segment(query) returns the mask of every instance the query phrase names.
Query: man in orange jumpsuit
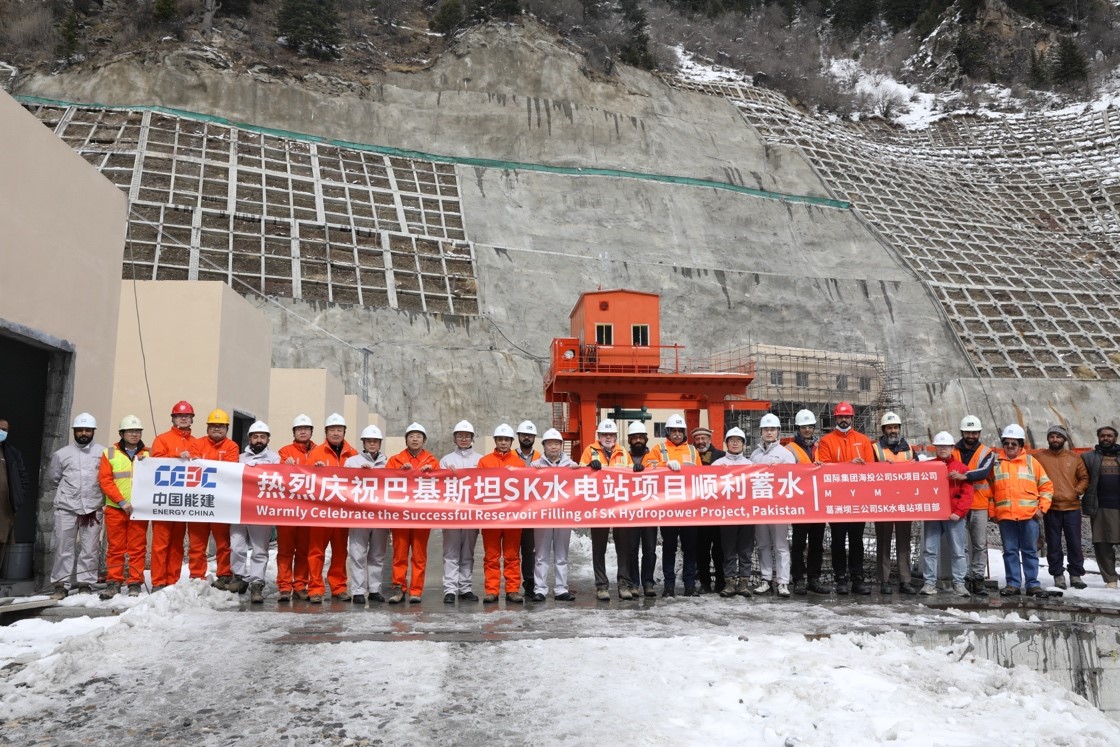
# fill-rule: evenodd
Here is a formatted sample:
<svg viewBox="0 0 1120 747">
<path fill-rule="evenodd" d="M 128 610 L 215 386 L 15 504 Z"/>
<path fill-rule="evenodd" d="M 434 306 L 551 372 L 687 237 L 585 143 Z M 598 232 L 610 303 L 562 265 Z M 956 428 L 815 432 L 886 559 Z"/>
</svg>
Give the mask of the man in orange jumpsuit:
<svg viewBox="0 0 1120 747">
<path fill-rule="evenodd" d="M 304 600 L 308 599 L 308 562 L 307 557 L 310 538 L 310 526 L 276 526 L 277 536 L 277 585 L 279 602 L 290 602 L 293 595 Z M 310 465 L 309 454 L 317 445 L 312 441 L 313 425 L 311 418 L 305 414 L 295 416 L 292 424 L 293 442 L 281 448 L 278 453 L 282 463 L 292 465 Z"/>
<path fill-rule="evenodd" d="M 307 555 L 309 579 L 308 586 L 310 604 L 321 604 L 326 590 L 323 578 L 326 547 L 330 546 L 332 555 L 327 579 L 332 600 L 349 601 L 352 597 L 347 589 L 348 527 L 337 527 L 313 526 L 310 530 L 310 536 Z M 358 455 L 358 451 L 345 440 L 346 424 L 343 416 L 334 412 L 325 419 L 325 441 L 313 449 L 307 458 L 315 467 L 343 467 L 348 459 Z"/>
<path fill-rule="evenodd" d="M 408 584 L 409 556 L 411 551 L 412 579 L 408 591 L 409 603 L 421 603 L 427 559 L 427 546 L 430 533 L 429 528 L 394 528 L 392 532 L 393 550 L 393 591 L 387 603 L 398 604 L 404 601 Z M 386 468 L 427 473 L 439 467 L 439 460 L 424 448 L 427 438 L 426 428 L 415 421 L 407 427 L 405 434 L 406 448 L 388 459 Z"/>
<path fill-rule="evenodd" d="M 207 572 L 207 554 L 209 539 L 212 533 L 216 546 L 216 580 L 212 585 L 216 588 L 224 590 L 234 581 L 231 565 L 231 550 L 228 524 L 208 522 L 190 522 L 187 529 L 189 540 L 189 566 L 191 579 L 204 578 Z M 207 434 L 192 441 L 189 449 L 191 458 L 239 463 L 240 449 L 235 442 L 227 438 L 230 422 L 229 414 L 220 409 L 215 409 L 207 416 Z"/>
<path fill-rule="evenodd" d="M 131 519 L 133 509 L 131 502 L 133 465 L 136 459 L 143 460 L 149 451 L 142 441 L 142 422 L 135 416 L 129 415 L 122 419 L 119 430 L 120 441 L 102 452 L 99 470 L 99 484 L 105 499 L 105 525 L 107 538 L 106 569 L 107 587 L 99 594 L 102 600 L 111 599 L 119 593 L 125 580 L 124 574 L 125 556 L 128 556 L 128 580 L 127 585 L 129 596 L 139 596 L 143 582 L 148 522 Z"/>
<path fill-rule="evenodd" d="M 521 583 L 520 549 L 521 529 L 505 528 L 483 528 L 482 532 L 484 546 L 485 604 L 498 602 L 501 585 L 503 563 L 507 603 L 524 603 L 524 598 L 519 591 Z M 511 449 L 516 434 L 511 426 L 503 423 L 494 430 L 495 450 L 481 458 L 477 468 L 484 469 L 524 467 L 526 463 Z"/>
<path fill-rule="evenodd" d="M 153 593 L 177 582 L 181 575 L 183 562 L 184 536 L 186 532 L 186 522 L 152 521 L 151 581 Z M 160 458 L 180 458 L 185 460 L 190 458 L 190 444 L 194 440 L 191 431 L 195 414 L 191 404 L 181 400 L 171 410 L 172 428 L 156 437 L 150 451 L 150 456 Z"/>
<path fill-rule="evenodd" d="M 843 595 L 851 593 L 865 595 L 870 593 L 870 588 L 865 582 L 863 576 L 864 546 L 863 542 L 864 522 L 831 522 L 831 538 L 832 563 L 836 581 L 836 593 Z M 834 429 L 820 439 L 817 449 L 817 461 L 822 464 L 841 463 L 865 464 L 874 460 L 872 443 L 869 437 L 853 429 L 854 409 L 849 402 L 839 402 L 834 409 Z"/>
</svg>

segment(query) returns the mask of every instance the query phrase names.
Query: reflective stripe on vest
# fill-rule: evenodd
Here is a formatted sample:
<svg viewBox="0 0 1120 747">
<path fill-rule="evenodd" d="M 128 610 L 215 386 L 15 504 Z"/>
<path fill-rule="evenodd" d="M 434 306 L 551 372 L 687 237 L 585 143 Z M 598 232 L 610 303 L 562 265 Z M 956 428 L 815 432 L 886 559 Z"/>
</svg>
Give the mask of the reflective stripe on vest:
<svg viewBox="0 0 1120 747">
<path fill-rule="evenodd" d="M 896 453 L 888 449 L 883 449 L 878 442 L 873 445 L 873 451 L 877 461 L 897 463 L 902 462 L 913 461 L 913 451 L 908 449 L 902 452 Z"/>
<path fill-rule="evenodd" d="M 695 466 L 700 462 L 699 453 L 692 445 L 688 446 L 691 461 L 686 463 Z M 664 442 L 659 445 L 662 456 L 661 462 L 667 464 L 669 460 L 667 449 Z"/>
<path fill-rule="evenodd" d="M 1021 480 L 1026 480 L 1037 487 L 1037 473 L 1034 468 L 1035 459 L 1027 454 L 1025 462 L 1025 467 L 1015 464 L 1015 477 Z M 1037 493 L 1033 496 L 1024 498 L 1020 497 L 1013 502 L 1022 507 L 1038 509 L 1039 503 L 1039 497 Z M 1012 476 L 1011 472 L 1003 470 L 998 463 L 994 478 L 995 483 L 1002 483 L 1010 480 Z M 1013 501 L 1010 497 L 993 501 L 996 507 L 1010 507 Z"/>
<path fill-rule="evenodd" d="M 104 454 L 110 464 L 115 485 L 124 499 L 131 500 L 131 495 L 133 468 L 133 461 L 129 458 L 127 453 L 117 449 L 113 446 L 105 450 Z M 106 497 L 106 506 L 119 507 L 119 505 Z"/>
</svg>

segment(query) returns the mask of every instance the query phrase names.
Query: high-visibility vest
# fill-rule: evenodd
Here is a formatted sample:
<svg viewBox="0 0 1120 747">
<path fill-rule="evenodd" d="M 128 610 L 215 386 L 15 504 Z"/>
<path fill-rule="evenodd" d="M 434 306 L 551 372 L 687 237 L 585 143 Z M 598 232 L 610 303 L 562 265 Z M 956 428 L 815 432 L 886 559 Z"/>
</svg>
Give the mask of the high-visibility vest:
<svg viewBox="0 0 1120 747">
<path fill-rule="evenodd" d="M 682 463 L 698 466 L 701 462 L 698 451 L 691 444 L 687 446 L 690 458 L 690 461 L 684 462 Z M 669 460 L 668 451 L 664 442 L 657 446 L 661 453 L 661 458 L 660 463 L 663 465 L 667 464 Z"/>
<path fill-rule="evenodd" d="M 914 461 L 914 452 L 910 449 L 896 453 L 888 449 L 884 449 L 880 443 L 877 442 L 873 444 L 873 451 L 877 462 L 890 462 L 894 463 Z"/>
<path fill-rule="evenodd" d="M 1052 484 L 1041 463 L 1028 454 L 1024 454 L 1022 459 L 1009 460 L 997 459 L 993 473 L 993 502 L 994 510 L 990 513 L 998 520 L 1023 520 L 1031 518 L 1040 508 L 1044 511 L 1048 509 L 1052 493 Z"/>
<path fill-rule="evenodd" d="M 973 487 L 973 499 L 971 510 L 988 510 L 992 491 L 992 485 L 988 477 L 979 481 L 971 483 Z M 988 447 L 980 444 L 967 464 L 967 471 L 975 470 L 991 451 Z M 959 448 L 954 448 L 952 458 L 963 463 Z"/>
<path fill-rule="evenodd" d="M 109 463 L 112 469 L 112 476 L 115 485 L 125 500 L 131 500 L 131 494 L 133 471 L 133 460 L 129 458 L 128 454 L 115 445 L 104 450 L 103 455 Z M 105 505 L 114 508 L 119 508 L 118 504 L 106 497 Z M 141 450 L 137 452 L 137 455 L 147 450 Z"/>
<path fill-rule="evenodd" d="M 786 446 L 796 458 L 798 463 L 807 464 L 812 464 L 814 461 L 811 454 L 795 441 L 790 441 Z M 810 451 L 812 451 L 814 447 L 810 446 Z"/>
</svg>

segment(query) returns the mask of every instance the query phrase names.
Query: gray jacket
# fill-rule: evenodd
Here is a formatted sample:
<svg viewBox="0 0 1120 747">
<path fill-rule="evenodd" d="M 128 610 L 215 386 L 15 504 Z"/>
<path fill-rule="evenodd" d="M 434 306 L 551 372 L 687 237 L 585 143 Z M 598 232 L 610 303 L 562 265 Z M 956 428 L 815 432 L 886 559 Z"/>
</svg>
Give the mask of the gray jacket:
<svg viewBox="0 0 1120 747">
<path fill-rule="evenodd" d="M 1099 504 L 1097 494 L 1102 458 L 1101 454 L 1094 449 L 1080 454 L 1089 474 L 1089 484 L 1081 498 L 1081 509 L 1083 514 L 1092 518 L 1096 516 Z"/>
<path fill-rule="evenodd" d="M 46 489 L 55 491 L 54 509 L 80 515 L 96 512 L 103 508 L 105 500 L 99 485 L 98 474 L 101 456 L 105 447 L 92 440 L 87 446 L 80 446 L 73 442 L 55 452 L 51 458 L 46 479 Z"/>
<path fill-rule="evenodd" d="M 344 464 L 345 468 L 384 468 L 387 463 L 387 457 L 384 452 L 380 452 L 374 457 L 368 452 L 362 449 L 359 454 L 348 458 Z"/>
<path fill-rule="evenodd" d="M 254 453 L 247 447 L 239 456 L 240 463 L 250 465 L 279 464 L 281 460 L 278 453 L 267 447 L 258 454 Z"/>
</svg>

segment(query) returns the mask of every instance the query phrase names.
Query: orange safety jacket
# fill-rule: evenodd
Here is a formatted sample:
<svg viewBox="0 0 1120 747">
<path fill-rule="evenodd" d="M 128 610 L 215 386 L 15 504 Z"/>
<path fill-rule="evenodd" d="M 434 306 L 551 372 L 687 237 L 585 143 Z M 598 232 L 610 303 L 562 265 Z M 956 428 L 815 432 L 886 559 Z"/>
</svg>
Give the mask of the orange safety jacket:
<svg viewBox="0 0 1120 747">
<path fill-rule="evenodd" d="M 874 455 L 871 441 L 867 436 L 852 429 L 845 433 L 834 429 L 820 439 L 817 448 L 817 461 L 824 463 L 842 463 L 851 462 L 858 457 L 867 461 L 874 460 Z"/>
<path fill-rule="evenodd" d="M 158 458 L 168 458 L 179 457 L 185 451 L 190 451 L 190 445 L 194 438 L 189 430 L 182 430 L 173 427 L 166 432 L 157 436 L 150 449 L 150 456 Z"/>
<path fill-rule="evenodd" d="M 105 497 L 105 506 L 115 508 L 121 508 L 120 504 L 131 500 L 133 469 L 134 459 L 148 455 L 150 451 L 141 442 L 135 455 L 131 458 L 126 451 L 117 444 L 104 450 L 100 461 L 98 478 L 101 490 Z"/>
<path fill-rule="evenodd" d="M 973 487 L 973 497 L 971 510 L 988 510 L 992 494 L 991 478 L 989 473 L 989 477 L 970 483 Z M 980 443 L 966 466 L 969 472 L 979 469 L 981 464 L 992 450 Z M 952 454 L 952 459 L 962 463 L 960 448 L 955 447 Z"/>
<path fill-rule="evenodd" d="M 224 438 L 219 442 L 215 443 L 207 436 L 202 436 L 192 441 L 189 450 L 192 458 L 231 462 L 239 462 L 240 451 L 236 443 L 230 439 Z"/>
<path fill-rule="evenodd" d="M 308 452 L 306 464 L 313 466 L 318 462 L 324 462 L 327 466 L 342 467 L 347 459 L 358 455 L 358 451 L 345 440 L 342 442 L 340 452 L 337 452 L 325 441 Z"/>
<path fill-rule="evenodd" d="M 293 459 L 294 464 L 301 465 L 309 465 L 314 463 L 308 459 L 311 452 L 316 448 L 316 444 L 312 441 L 307 442 L 307 444 L 301 444 L 293 441 L 292 443 L 281 448 L 278 453 L 282 462 L 286 462 L 289 458 Z"/>
<path fill-rule="evenodd" d="M 1020 521 L 1032 519 L 1037 511 L 1046 512 L 1050 506 L 1053 493 L 1052 484 L 1041 463 L 1023 450 L 1015 459 L 1008 459 L 1003 451 L 999 449 L 993 472 L 991 500 L 989 506 L 989 516 L 997 521 L 1009 520 Z"/>
<path fill-rule="evenodd" d="M 604 447 L 597 441 L 585 448 L 580 460 L 580 466 L 588 466 L 593 460 L 597 460 L 605 467 L 632 467 L 633 463 L 629 454 L 620 444 L 616 444 L 613 450 L 608 455 Z"/>
<path fill-rule="evenodd" d="M 386 469 L 399 469 L 403 467 L 407 464 L 412 466 L 412 468 L 418 470 L 429 465 L 432 469 L 440 469 L 439 462 L 434 455 L 423 449 L 415 456 L 411 455 L 407 448 L 387 459 Z"/>
<path fill-rule="evenodd" d="M 521 457 L 512 450 L 503 455 L 496 450 L 481 457 L 478 464 L 478 468 L 522 467 L 526 466 Z"/>
<path fill-rule="evenodd" d="M 790 440 L 785 446 L 796 458 L 798 463 L 806 464 L 810 464 L 814 463 L 813 455 L 805 450 L 801 445 L 794 440 Z M 815 451 L 814 447 L 810 445 L 810 451 Z"/>
<path fill-rule="evenodd" d="M 878 443 L 873 443 L 873 450 L 875 461 L 897 463 L 915 461 L 915 456 L 913 450 L 908 448 L 897 453 L 888 448 L 884 448 L 882 444 Z"/>
<path fill-rule="evenodd" d="M 684 443 L 678 446 L 668 441 L 664 441 L 652 449 L 650 453 L 656 461 L 652 466 L 666 466 L 669 461 L 677 461 L 682 465 L 701 466 L 701 460 L 698 450 L 690 444 Z M 644 464 L 648 463 L 643 459 Z"/>
</svg>

